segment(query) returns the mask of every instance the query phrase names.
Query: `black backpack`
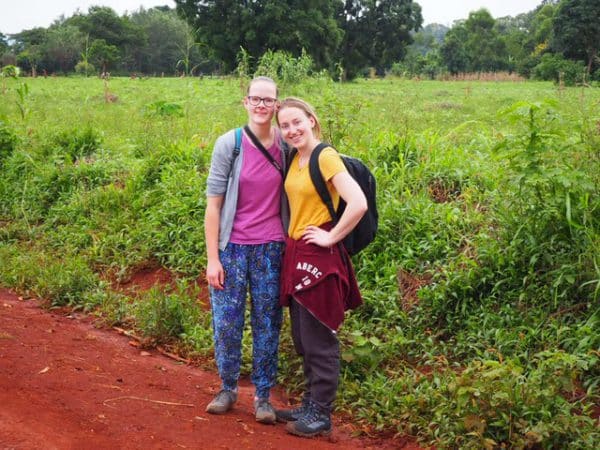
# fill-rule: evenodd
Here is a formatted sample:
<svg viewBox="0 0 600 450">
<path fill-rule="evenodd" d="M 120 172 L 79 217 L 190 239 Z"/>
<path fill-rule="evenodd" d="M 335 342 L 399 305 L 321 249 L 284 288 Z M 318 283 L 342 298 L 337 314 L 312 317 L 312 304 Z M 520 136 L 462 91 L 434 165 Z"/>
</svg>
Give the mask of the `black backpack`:
<svg viewBox="0 0 600 450">
<path fill-rule="evenodd" d="M 359 185 L 366 197 L 368 208 L 364 215 L 352 231 L 342 241 L 344 246 L 350 255 L 354 255 L 358 253 L 374 240 L 378 227 L 378 214 L 376 204 L 376 182 L 375 178 L 368 168 L 360 159 L 340 154 L 342 160 L 350 175 Z M 341 197 L 336 211 L 319 167 L 318 160 L 321 151 L 332 145 L 325 143 L 320 143 L 312 152 L 309 163 L 309 170 L 312 182 L 320 197 L 327 207 L 334 223 L 338 221 L 345 209 L 346 203 Z M 291 161 L 298 150 L 293 149 L 288 161 Z"/>
</svg>

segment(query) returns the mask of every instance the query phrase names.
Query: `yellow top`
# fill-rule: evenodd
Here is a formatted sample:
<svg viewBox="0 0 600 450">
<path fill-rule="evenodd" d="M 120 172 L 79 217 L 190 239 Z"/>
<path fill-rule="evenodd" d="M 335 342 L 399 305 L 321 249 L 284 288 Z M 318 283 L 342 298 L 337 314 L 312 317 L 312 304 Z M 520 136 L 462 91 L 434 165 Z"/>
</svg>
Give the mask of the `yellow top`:
<svg viewBox="0 0 600 450">
<path fill-rule="evenodd" d="M 290 237 L 297 240 L 301 238 L 306 227 L 310 225 L 321 225 L 332 220 L 326 205 L 321 199 L 310 178 L 309 163 L 300 169 L 299 164 L 299 157 L 297 153 L 291 163 L 284 185 L 290 207 L 290 223 L 288 231 Z M 330 179 L 336 174 L 346 170 L 341 158 L 337 151 L 331 147 L 327 147 L 319 154 L 319 166 L 336 210 L 339 203 L 339 196 Z"/>
</svg>

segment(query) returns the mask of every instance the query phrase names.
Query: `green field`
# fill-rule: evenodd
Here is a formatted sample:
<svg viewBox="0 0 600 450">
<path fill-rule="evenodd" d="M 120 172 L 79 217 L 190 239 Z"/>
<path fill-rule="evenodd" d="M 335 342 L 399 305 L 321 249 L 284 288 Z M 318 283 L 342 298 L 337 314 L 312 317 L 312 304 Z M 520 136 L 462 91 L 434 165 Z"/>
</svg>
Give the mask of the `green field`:
<svg viewBox="0 0 600 450">
<path fill-rule="evenodd" d="M 598 417 L 600 385 L 600 90 L 596 88 L 559 88 L 549 83 L 449 82 L 386 79 L 340 84 L 317 78 L 283 88 L 282 96 L 299 95 L 315 105 L 327 139 L 343 152 L 361 157 L 373 170 L 378 182 L 379 232 L 375 242 L 354 259 L 366 305 L 350 314 L 340 334 L 344 360 L 337 408 L 371 430 L 413 435 L 440 448 L 600 448 Z M 197 306 L 194 282 L 203 272 L 205 261 L 203 226 L 205 178 L 215 138 L 245 120 L 240 82 L 237 78 L 112 79 L 106 84 L 98 78 L 3 79 L 0 95 L 0 284 L 48 299 L 49 305 L 67 305 L 99 314 L 107 323 L 128 325 L 157 343 L 170 343 L 189 355 L 212 356 L 210 317 Z M 170 293 L 154 289 L 133 300 L 111 289 L 109 281 L 126 280 L 138 267 L 163 266 L 179 276 L 179 287 Z M 302 377 L 298 359 L 294 356 L 286 324 L 281 350 L 280 381 L 295 393 Z M 246 374 L 249 370 L 250 338 L 245 335 Z"/>
</svg>

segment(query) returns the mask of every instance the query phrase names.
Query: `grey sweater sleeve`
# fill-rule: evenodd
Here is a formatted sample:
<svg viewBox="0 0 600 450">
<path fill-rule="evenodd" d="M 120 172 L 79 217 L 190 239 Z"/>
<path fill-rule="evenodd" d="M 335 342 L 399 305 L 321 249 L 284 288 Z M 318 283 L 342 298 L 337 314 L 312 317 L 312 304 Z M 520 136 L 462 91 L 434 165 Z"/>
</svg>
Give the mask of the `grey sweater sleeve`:
<svg viewBox="0 0 600 450">
<path fill-rule="evenodd" d="M 215 143 L 211 159 L 211 163 L 207 180 L 206 196 L 213 196 L 224 195 L 227 191 L 229 175 L 232 169 L 233 151 L 235 144 L 235 130 L 231 130 L 217 138 Z"/>
</svg>

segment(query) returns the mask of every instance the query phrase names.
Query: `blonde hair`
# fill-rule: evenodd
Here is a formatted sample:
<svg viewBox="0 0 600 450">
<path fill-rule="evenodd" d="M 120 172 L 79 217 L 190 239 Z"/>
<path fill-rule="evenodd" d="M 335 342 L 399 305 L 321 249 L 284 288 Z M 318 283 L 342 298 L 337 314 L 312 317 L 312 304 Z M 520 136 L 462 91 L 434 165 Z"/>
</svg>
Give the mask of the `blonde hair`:
<svg viewBox="0 0 600 450">
<path fill-rule="evenodd" d="M 278 115 L 280 111 L 286 108 L 297 108 L 304 112 L 307 117 L 312 117 L 315 122 L 313 129 L 313 134 L 317 139 L 321 139 L 321 126 L 319 120 L 313 107 L 305 101 L 299 98 L 295 97 L 288 97 L 281 101 L 277 110 L 276 121 L 279 127 L 280 126 Z"/>
<path fill-rule="evenodd" d="M 274 85 L 276 90 L 276 97 L 278 97 L 279 93 L 279 89 L 276 82 L 271 78 L 266 76 L 258 76 L 254 78 L 253 78 L 248 85 L 246 94 L 248 95 L 253 84 L 261 81 L 270 83 Z"/>
</svg>

